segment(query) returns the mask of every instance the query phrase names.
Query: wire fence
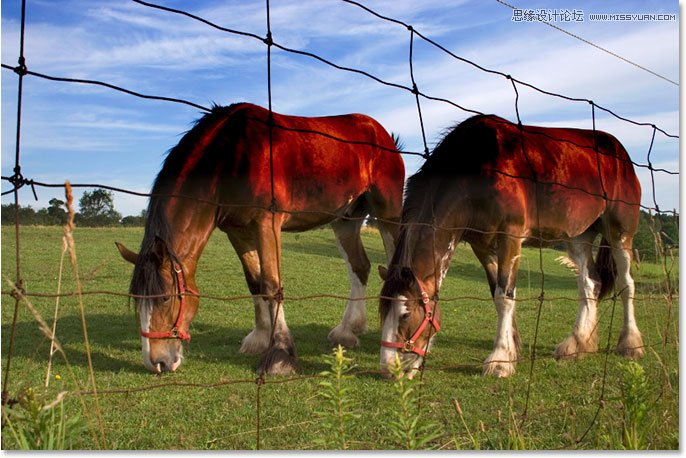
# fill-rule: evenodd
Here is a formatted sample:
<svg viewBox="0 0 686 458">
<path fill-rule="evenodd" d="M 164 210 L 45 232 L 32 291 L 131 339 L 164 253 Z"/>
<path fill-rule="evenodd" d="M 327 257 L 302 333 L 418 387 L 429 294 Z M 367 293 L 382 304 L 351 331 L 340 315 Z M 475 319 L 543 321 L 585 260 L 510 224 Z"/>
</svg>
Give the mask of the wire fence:
<svg viewBox="0 0 686 458">
<path fill-rule="evenodd" d="M 19 58 L 16 67 L 2 62 L 2 68 L 16 73 L 18 82 L 16 146 L 13 175 L 1 177 L 13 187 L 2 195 L 14 194 L 15 208 L 15 280 L 7 282 L 11 291 L 4 294 L 15 299 L 5 364 L 2 392 L 3 407 L 14 402 L 9 393 L 9 386 L 17 327 L 17 318 L 20 304 L 25 304 L 40 325 L 41 330 L 69 366 L 67 357 L 55 336 L 54 331 L 31 304 L 31 298 L 75 298 L 79 301 L 83 334 L 88 358 L 89 378 L 85 385 L 73 378 L 80 391 L 74 394 L 80 398 L 86 413 L 90 415 L 83 398 L 91 396 L 95 401 L 91 432 L 95 444 L 100 448 L 109 448 L 98 401 L 99 397 L 157 390 L 172 387 L 182 389 L 210 389 L 239 384 L 255 384 L 255 427 L 244 434 L 255 434 L 255 446 L 259 449 L 262 443 L 261 434 L 267 429 L 262 424 L 264 403 L 262 389 L 267 384 L 289 384 L 320 377 L 316 375 L 302 375 L 284 378 L 269 378 L 261 373 L 250 379 L 223 380 L 206 384 L 169 381 L 141 386 L 98 389 L 88 346 L 87 319 L 84 303 L 85 298 L 96 296 L 110 296 L 132 298 L 152 298 L 119 291 L 82 289 L 78 276 L 78 264 L 73 236 L 73 221 L 72 188 L 98 188 L 148 198 L 181 198 L 223 206 L 233 206 L 186 195 L 142 193 L 104 183 L 46 183 L 23 176 L 21 167 L 22 109 L 23 83 L 25 77 L 39 78 L 59 83 L 100 86 L 131 96 L 153 101 L 182 104 L 210 113 L 211 108 L 180 98 L 148 94 L 102 81 L 55 76 L 29 70 L 24 54 L 24 42 L 26 31 L 26 0 L 22 0 Z M 520 117 L 520 88 L 530 89 L 540 94 L 569 102 L 589 105 L 589 117 L 595 132 L 598 110 L 634 127 L 650 129 L 652 134 L 644 163 L 631 160 L 632 166 L 649 170 L 652 188 L 653 206 L 619 200 L 624 204 L 637 206 L 653 214 L 672 214 L 678 219 L 675 211 L 667 212 L 660 209 L 654 186 L 661 175 L 678 176 L 679 172 L 653 166 L 651 158 L 656 135 L 677 141 L 679 136 L 651 123 L 634 121 L 588 99 L 573 97 L 546 90 L 497 70 L 490 69 L 456 54 L 403 21 L 382 15 L 359 1 L 340 0 L 379 19 L 406 29 L 408 34 L 408 67 L 411 86 L 391 82 L 364 70 L 343 66 L 317 54 L 288 47 L 278 42 L 272 35 L 270 1 L 266 0 L 266 32 L 265 36 L 221 26 L 205 18 L 182 10 L 140 0 L 131 0 L 141 6 L 183 16 L 225 33 L 263 42 L 267 55 L 267 85 L 269 118 L 268 122 L 272 205 L 268 207 L 243 206 L 271 211 L 273 216 L 279 213 L 308 213 L 277 207 L 274 192 L 273 159 L 273 130 L 286 128 L 273 122 L 271 53 L 273 49 L 313 59 L 336 70 L 363 76 L 376 83 L 412 94 L 417 110 L 417 122 L 423 145 L 423 151 L 401 151 L 400 154 L 427 159 L 430 154 L 421 103 L 428 100 L 444 103 L 466 113 L 485 114 L 475 108 L 464 106 L 452 100 L 423 92 L 417 85 L 414 69 L 415 42 L 421 40 L 459 62 L 486 73 L 498 76 L 512 87 L 515 112 L 523 144 L 525 128 Z M 27 292 L 23 285 L 19 206 L 19 189 L 29 186 L 36 195 L 36 188 L 65 188 L 70 207 L 70 221 L 65 230 L 63 257 L 68 252 L 75 272 L 77 288 L 73 291 L 41 292 Z M 540 288 L 537 294 L 515 298 L 517 302 L 535 302 L 537 316 L 530 356 L 521 358 L 520 363 L 530 363 L 524 417 L 529 409 L 531 388 L 535 381 L 537 361 L 553 358 L 536 354 L 541 311 L 546 301 L 579 301 L 578 296 L 546 296 L 546 274 L 543 261 L 543 244 L 564 242 L 563 239 L 545 239 L 541 236 L 536 238 L 539 257 Z M 678 294 L 671 278 L 672 269 L 660 243 L 661 236 L 656 232 L 657 249 L 666 284 L 663 294 L 671 317 Z M 594 418 L 579 439 L 580 444 L 594 426 L 604 402 L 608 359 L 611 343 L 608 335 L 607 345 L 599 351 L 605 355 L 601 392 Z M 283 298 L 289 302 L 303 302 L 325 298 L 345 300 L 380 300 L 379 295 L 356 298 L 323 292 L 315 295 L 287 295 Z M 537 185 L 560 186 L 609 200 L 603 189 L 602 174 L 598 169 L 602 192 L 598 194 L 562 183 L 549 183 L 537 179 L 535 172 L 530 176 L 515 176 L 499 170 L 493 170 L 514 179 L 533 180 Z M 270 298 L 263 295 L 220 296 L 201 294 L 199 298 L 235 302 L 259 297 Z M 490 297 L 460 296 L 440 299 L 446 302 L 461 300 L 492 302 Z M 610 313 L 610 328 L 619 291 L 605 302 L 611 305 L 603 313 Z M 456 368 L 452 366 L 422 368 L 422 374 Z M 468 228 L 441 227 L 435 224 L 429 224 L 436 230 L 454 231 Z M 669 333 L 665 331 L 661 348 L 667 347 Z M 379 374 L 374 370 L 358 370 L 358 374 Z M 481 368 L 481 362 L 460 367 Z M 319 135 L 328 134 L 307 131 Z"/>
</svg>

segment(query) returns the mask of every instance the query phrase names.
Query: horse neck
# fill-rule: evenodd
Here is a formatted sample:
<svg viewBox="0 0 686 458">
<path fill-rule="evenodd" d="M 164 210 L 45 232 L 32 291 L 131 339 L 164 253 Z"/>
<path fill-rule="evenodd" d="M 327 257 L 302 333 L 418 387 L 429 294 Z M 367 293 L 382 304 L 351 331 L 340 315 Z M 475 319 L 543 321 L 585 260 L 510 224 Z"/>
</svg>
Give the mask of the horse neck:
<svg viewBox="0 0 686 458">
<path fill-rule="evenodd" d="M 194 276 L 198 260 L 215 226 L 216 205 L 193 200 L 189 198 L 171 198 L 151 203 L 150 220 L 146 228 L 147 236 L 158 236 L 166 242 L 173 258 L 180 263 L 188 280 L 194 285 Z"/>
<path fill-rule="evenodd" d="M 447 271 L 455 246 L 462 239 L 464 228 L 469 226 L 469 212 L 462 208 L 456 208 L 446 189 L 451 188 L 442 175 L 420 171 L 408 181 L 408 193 L 402 220 L 403 224 L 396 253 L 397 257 L 393 263 L 411 268 L 414 273 L 431 290 L 430 295 L 437 292 Z"/>
<path fill-rule="evenodd" d="M 456 242 L 456 236 L 453 232 L 440 228 L 440 224 L 405 225 L 399 241 L 399 247 L 403 247 L 395 253 L 401 253 L 394 259 L 393 263 L 410 268 L 416 277 L 423 282 L 430 296 L 436 294 L 446 273 Z"/>
</svg>

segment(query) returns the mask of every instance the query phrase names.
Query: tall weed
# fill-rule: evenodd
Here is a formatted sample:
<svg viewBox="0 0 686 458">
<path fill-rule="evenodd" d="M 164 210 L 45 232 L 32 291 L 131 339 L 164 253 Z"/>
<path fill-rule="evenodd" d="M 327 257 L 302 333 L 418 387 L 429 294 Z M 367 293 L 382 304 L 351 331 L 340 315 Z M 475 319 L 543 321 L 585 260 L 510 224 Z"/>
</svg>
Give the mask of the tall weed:
<svg viewBox="0 0 686 458">
<path fill-rule="evenodd" d="M 4 421 L 9 434 L 3 442 L 3 449 L 36 450 L 63 450 L 70 449 L 80 434 L 86 430 L 86 424 L 79 416 L 67 417 L 65 413 L 63 401 L 66 392 L 62 392 L 52 402 L 46 402 L 41 394 L 31 387 L 20 392 L 18 404 L 11 408 L 6 408 L 3 412 Z"/>
</svg>

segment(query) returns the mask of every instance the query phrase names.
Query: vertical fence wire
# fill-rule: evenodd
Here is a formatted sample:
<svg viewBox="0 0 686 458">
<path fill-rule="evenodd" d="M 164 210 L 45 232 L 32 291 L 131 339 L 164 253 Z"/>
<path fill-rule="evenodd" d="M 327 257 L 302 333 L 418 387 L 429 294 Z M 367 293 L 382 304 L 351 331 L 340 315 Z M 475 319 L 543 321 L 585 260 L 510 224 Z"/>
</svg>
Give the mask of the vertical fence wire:
<svg viewBox="0 0 686 458">
<path fill-rule="evenodd" d="M 413 60 L 414 36 L 414 28 L 410 25 L 406 26 L 410 32 L 409 62 L 410 74 L 412 85 L 412 92 L 415 97 L 418 114 L 419 123 L 421 132 L 424 150 L 424 159 L 428 159 L 429 155 L 429 150 L 427 142 L 423 117 L 421 107 L 419 96 L 419 90 L 415 80 Z"/>
<path fill-rule="evenodd" d="M 516 81 L 508 75 L 508 79 L 511 81 L 513 90 L 515 94 L 515 99 L 514 103 L 520 140 L 520 149 L 527 163 L 531 173 L 531 180 L 534 186 L 535 199 L 536 219 L 538 231 L 538 240 L 539 268 L 541 276 L 541 282 L 533 340 L 531 349 L 529 373 L 526 391 L 524 409 L 522 415 L 523 420 L 527 417 L 530 403 L 531 390 L 533 383 L 534 373 L 534 369 L 537 357 L 537 345 L 542 311 L 545 299 L 545 272 L 543 258 L 543 252 L 544 240 L 541 232 L 540 207 L 541 200 L 540 191 L 540 185 L 536 170 L 526 150 L 525 142 L 524 127 L 520 116 L 519 105 L 519 99 L 520 97 Z M 521 239 L 518 246 L 521 251 Z"/>
<path fill-rule="evenodd" d="M 22 0 L 21 11 L 20 42 L 19 51 L 18 66 L 14 69 L 18 76 L 17 105 L 16 130 L 15 159 L 14 174 L 12 178 L 15 179 L 14 193 L 15 235 L 15 287 L 19 292 L 24 292 L 23 281 L 21 276 L 20 249 L 19 206 L 19 189 L 21 180 L 20 150 L 22 110 L 23 78 L 26 73 L 26 65 L 24 53 L 24 46 L 26 22 L 26 0 Z M 20 298 L 17 294 L 15 301 L 7 358 L 5 369 L 2 392 L 2 406 L 5 407 L 9 401 L 8 384 L 15 339 Z"/>
<path fill-rule="evenodd" d="M 608 371 L 608 367 L 612 337 L 612 332 L 616 306 L 618 296 L 622 293 L 622 291 L 618 292 L 615 291 L 611 299 L 612 305 L 608 328 L 608 335 L 603 363 L 603 373 L 601 379 L 601 387 L 595 412 L 592 419 L 582 435 L 575 440 L 576 444 L 581 444 L 589 433 L 595 426 L 599 418 L 601 412 L 605 405 L 605 394 Z"/>
<path fill-rule="evenodd" d="M 651 160 L 651 156 L 656 135 L 657 129 L 655 125 L 653 125 L 653 129 L 650 143 L 647 155 L 647 159 L 648 165 L 650 172 L 652 193 L 653 201 L 655 208 L 658 213 L 660 212 L 659 206 L 656 199 L 656 193 L 654 168 Z"/>
<path fill-rule="evenodd" d="M 600 160 L 600 154 L 597 135 L 598 135 L 596 124 L 596 115 L 595 110 L 596 104 L 592 101 L 590 101 L 591 109 L 592 121 L 593 141 L 594 139 L 593 148 L 595 152 L 597 169 L 598 175 L 598 180 L 601 190 L 603 199 L 607 205 L 607 201 L 608 203 L 608 198 L 602 174 L 602 170 Z"/>
</svg>

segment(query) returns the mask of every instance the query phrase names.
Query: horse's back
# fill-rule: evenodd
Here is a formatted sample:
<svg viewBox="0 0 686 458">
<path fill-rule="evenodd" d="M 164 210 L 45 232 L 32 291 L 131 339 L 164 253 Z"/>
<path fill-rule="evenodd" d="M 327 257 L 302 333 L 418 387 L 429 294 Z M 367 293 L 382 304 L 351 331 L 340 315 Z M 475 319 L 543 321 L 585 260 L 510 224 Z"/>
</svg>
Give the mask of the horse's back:
<svg viewBox="0 0 686 458">
<path fill-rule="evenodd" d="M 268 207 L 275 198 L 278 208 L 291 212 L 292 225 L 297 229 L 301 219 L 312 220 L 312 216 L 298 218 L 298 212 L 320 213 L 319 220 L 327 213 L 332 215 L 344 212 L 362 193 L 379 188 L 400 213 L 404 175 L 404 163 L 390 135 L 379 123 L 370 117 L 360 114 L 314 117 L 295 116 L 272 113 L 271 122 L 269 111 L 259 106 L 244 103 L 232 106 L 226 113 L 231 130 L 231 145 L 224 160 L 221 197 L 223 202 Z"/>
<path fill-rule="evenodd" d="M 437 148 L 429 161 L 436 160 L 422 169 L 438 175 L 450 176 L 459 189 L 454 193 L 481 216 L 476 220 L 491 221 L 499 218 L 502 224 L 522 224 L 528 228 L 548 233 L 552 236 L 576 236 L 608 212 L 629 232 L 635 231 L 640 201 L 640 185 L 627 152 L 616 138 L 606 132 L 568 128 L 553 128 L 519 125 L 493 115 L 481 115 L 470 118 L 456 127 Z"/>
<path fill-rule="evenodd" d="M 499 179 L 511 187 L 513 180 L 517 180 L 528 196 L 528 213 L 530 219 L 540 220 L 541 231 L 556 226 L 565 227 L 564 234 L 570 236 L 578 235 L 599 218 L 608 215 L 631 232 L 635 231 L 641 195 L 640 186 L 630 158 L 624 147 L 614 136 L 599 130 L 522 126 L 490 120 L 498 135 L 499 157 L 497 166 L 502 173 Z M 524 180 L 512 177 L 527 177 Z"/>
</svg>

